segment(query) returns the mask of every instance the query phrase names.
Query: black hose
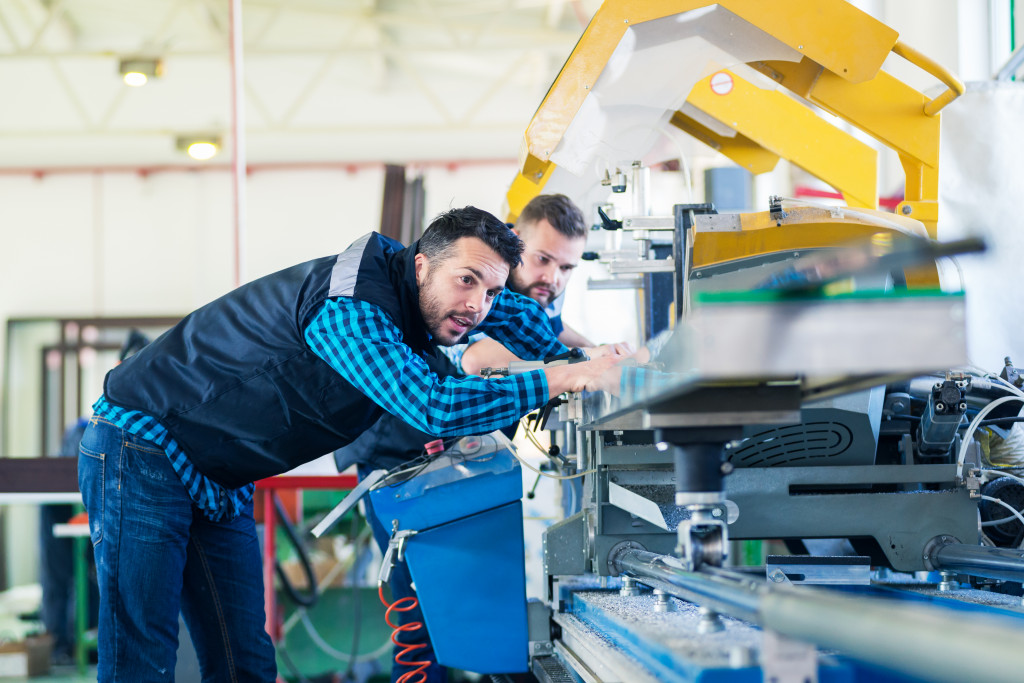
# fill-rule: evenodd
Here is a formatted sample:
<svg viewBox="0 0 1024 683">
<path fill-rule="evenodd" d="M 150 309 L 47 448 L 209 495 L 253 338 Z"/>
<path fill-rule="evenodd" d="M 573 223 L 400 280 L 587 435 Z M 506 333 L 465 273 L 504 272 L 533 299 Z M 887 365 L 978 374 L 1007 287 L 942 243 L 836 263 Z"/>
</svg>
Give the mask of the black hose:
<svg viewBox="0 0 1024 683">
<path fill-rule="evenodd" d="M 358 577 L 351 575 L 352 587 L 353 612 L 352 619 L 353 636 L 349 662 L 342 680 L 354 680 L 354 669 L 359 652 L 361 624 L 361 600 Z M 353 569 L 359 568 L 359 543 L 357 533 L 359 519 L 357 514 L 353 514 L 351 519 L 349 537 L 353 547 Z"/>
<path fill-rule="evenodd" d="M 279 522 L 284 529 L 299 558 L 300 562 L 309 582 L 310 589 L 307 594 L 300 593 L 291 583 L 284 572 L 280 561 L 275 558 L 275 570 L 284 591 L 294 603 L 309 608 L 316 604 L 319 597 L 319 593 L 315 575 L 305 546 L 296 533 L 276 492 L 268 491 L 272 498 Z M 272 528 L 267 528 L 266 533 L 270 534 L 276 531 Z"/>
</svg>

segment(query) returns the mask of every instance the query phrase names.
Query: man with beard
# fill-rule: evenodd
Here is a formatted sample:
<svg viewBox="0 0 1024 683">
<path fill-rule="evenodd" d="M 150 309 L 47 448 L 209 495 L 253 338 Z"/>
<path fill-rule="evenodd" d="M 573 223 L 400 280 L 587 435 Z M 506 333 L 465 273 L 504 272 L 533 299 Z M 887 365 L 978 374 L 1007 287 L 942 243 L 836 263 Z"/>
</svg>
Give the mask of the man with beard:
<svg viewBox="0 0 1024 683">
<path fill-rule="evenodd" d="M 580 347 L 592 358 L 614 355 L 629 355 L 634 351 L 627 342 L 597 346 L 561 320 L 564 291 L 583 254 L 586 245 L 587 229 L 582 212 L 567 196 L 559 194 L 537 195 L 524 207 L 514 228 L 525 246 L 521 265 L 511 271 L 507 286 L 514 291 L 534 299 L 544 308 L 553 331 L 567 347 Z M 483 367 L 501 367 L 520 359 L 515 353 L 497 341 L 482 334 L 472 335 L 469 347 L 455 347 L 445 353 L 468 374 L 478 374 Z"/>
<path fill-rule="evenodd" d="M 471 206 L 438 216 L 419 241 L 408 248 L 372 232 L 340 254 L 303 263 L 253 281 L 204 306 L 110 372 L 80 444 L 79 482 L 88 514 L 100 592 L 98 681 L 170 681 L 173 677 L 181 611 L 196 649 L 204 680 L 275 681 L 275 652 L 266 632 L 259 544 L 252 514 L 253 481 L 289 470 L 352 442 L 386 411 L 436 437 L 490 431 L 512 422 L 562 392 L 597 388 L 612 359 L 547 368 L 500 380 L 438 378 L 423 360 L 439 346 L 454 344 L 475 328 L 486 331 L 528 357 L 539 358 L 564 351 L 535 305 L 503 287 L 509 271 L 520 262 L 521 242 L 494 216 Z"/>
<path fill-rule="evenodd" d="M 581 347 L 592 357 L 621 357 L 633 352 L 627 343 L 596 346 L 561 321 L 562 294 L 585 249 L 587 230 L 581 210 L 565 194 L 535 196 L 524 208 L 514 230 L 524 244 L 522 263 L 511 270 L 506 285 L 511 290 L 534 300 L 543 307 L 550 332 L 568 347 Z M 355 464 L 361 480 L 375 469 L 389 470 L 422 454 L 426 443 L 433 440 L 432 436 L 386 413 L 376 424 L 353 443 L 334 453 L 339 472 Z M 501 367 L 521 358 L 502 343 L 484 334 L 468 335 L 470 345 L 445 346 L 438 354 L 424 358 L 431 369 L 441 377 L 478 373 L 482 367 Z M 414 660 L 431 664 L 423 671 L 425 683 L 446 681 L 446 670 L 437 663 L 428 630 L 424 627 L 401 634 L 403 646 L 418 645 Z M 411 577 L 403 562 L 395 566 L 389 583 L 394 599 L 413 596 Z M 390 534 L 386 522 L 378 519 L 368 498 L 364 498 L 367 517 L 381 551 L 386 551 Z M 415 607 L 397 616 L 400 624 L 425 623 L 421 610 Z M 391 670 L 393 683 L 417 668 L 396 663 Z M 517 426 L 513 423 L 505 431 L 510 437 Z M 395 647 L 396 655 L 403 647 Z"/>
</svg>

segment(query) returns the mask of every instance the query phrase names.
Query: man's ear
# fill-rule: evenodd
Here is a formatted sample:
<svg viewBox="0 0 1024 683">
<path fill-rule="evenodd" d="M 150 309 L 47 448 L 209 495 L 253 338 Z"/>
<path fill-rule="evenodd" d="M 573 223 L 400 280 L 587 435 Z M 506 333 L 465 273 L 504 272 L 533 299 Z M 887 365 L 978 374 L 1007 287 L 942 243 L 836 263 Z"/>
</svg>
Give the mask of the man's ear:
<svg viewBox="0 0 1024 683">
<path fill-rule="evenodd" d="M 414 258 L 416 279 L 418 286 L 422 286 L 427 272 L 429 269 L 429 260 L 423 253 L 417 253 Z"/>
</svg>

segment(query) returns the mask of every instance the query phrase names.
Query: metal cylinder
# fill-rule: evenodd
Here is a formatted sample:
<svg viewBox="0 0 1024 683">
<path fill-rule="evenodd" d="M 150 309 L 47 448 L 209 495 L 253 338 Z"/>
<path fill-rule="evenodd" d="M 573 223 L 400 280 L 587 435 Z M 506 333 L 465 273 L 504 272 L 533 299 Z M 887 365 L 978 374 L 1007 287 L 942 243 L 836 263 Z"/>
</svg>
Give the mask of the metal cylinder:
<svg viewBox="0 0 1024 683">
<path fill-rule="evenodd" d="M 849 597 L 819 588 L 771 586 L 720 570 L 688 572 L 680 568 L 676 558 L 625 548 L 609 559 L 615 567 L 678 597 L 712 607 L 716 611 L 740 618 L 787 637 L 836 650 L 848 656 L 930 681 L 957 683 L 970 680 L 983 680 L 994 683 L 1015 683 L 1024 669 L 1024 648 L 1020 648 L 1020 621 L 984 615 L 965 615 L 938 607 L 865 596 Z"/>
<path fill-rule="evenodd" d="M 723 484 L 722 475 L 723 443 L 711 443 L 709 444 L 690 444 L 683 446 L 673 446 L 676 487 L 676 493 L 721 493 Z"/>
<path fill-rule="evenodd" d="M 948 570 L 981 577 L 1019 582 L 1024 581 L 1024 551 L 1011 549 L 979 546 L 956 543 L 937 545 L 930 553 L 928 559 L 934 569 L 939 571 Z"/>
</svg>

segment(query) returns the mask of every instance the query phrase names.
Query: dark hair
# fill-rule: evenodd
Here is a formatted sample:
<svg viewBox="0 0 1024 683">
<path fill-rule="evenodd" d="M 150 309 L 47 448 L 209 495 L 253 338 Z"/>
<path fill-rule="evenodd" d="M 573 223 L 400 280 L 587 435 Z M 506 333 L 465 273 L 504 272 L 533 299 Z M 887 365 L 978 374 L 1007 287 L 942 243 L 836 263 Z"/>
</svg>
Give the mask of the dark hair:
<svg viewBox="0 0 1024 683">
<path fill-rule="evenodd" d="M 521 262 L 521 255 L 524 245 L 515 233 L 494 215 L 472 206 L 457 209 L 452 209 L 436 217 L 431 223 L 420 239 L 418 252 L 426 256 L 435 265 L 450 257 L 456 241 L 464 237 L 477 237 L 509 264 L 510 269 L 517 267 Z"/>
<path fill-rule="evenodd" d="M 536 223 L 542 219 L 546 219 L 558 232 L 570 238 L 579 238 L 587 236 L 587 229 L 582 212 L 568 197 L 562 194 L 543 194 L 535 197 L 524 207 L 517 222 L 521 232 L 523 228 Z"/>
</svg>

